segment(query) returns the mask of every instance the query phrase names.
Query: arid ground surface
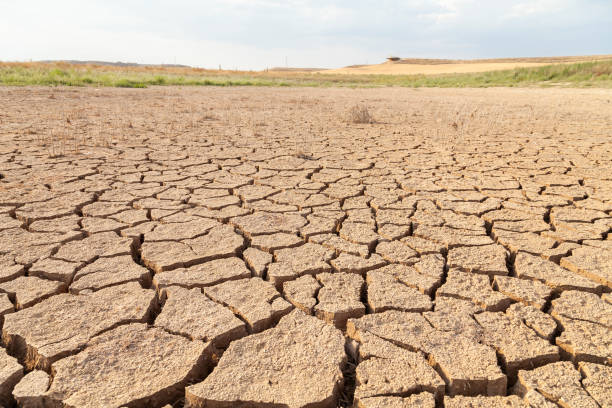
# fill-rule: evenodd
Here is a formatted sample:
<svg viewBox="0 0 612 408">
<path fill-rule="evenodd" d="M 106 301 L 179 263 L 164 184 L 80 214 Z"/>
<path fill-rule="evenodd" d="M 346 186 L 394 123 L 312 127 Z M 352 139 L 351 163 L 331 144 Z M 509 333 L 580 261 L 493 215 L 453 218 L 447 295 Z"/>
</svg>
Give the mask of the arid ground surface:
<svg viewBox="0 0 612 408">
<path fill-rule="evenodd" d="M 3 346 L 0 350 L 0 405 L 30 407 L 259 407 L 551 407 L 612 407 L 612 91 L 591 89 L 406 89 L 174 88 L 124 89 L 3 87 L 0 91 L 0 306 Z M 357 104 L 367 107 L 376 123 L 354 123 L 348 112 Z"/>
</svg>

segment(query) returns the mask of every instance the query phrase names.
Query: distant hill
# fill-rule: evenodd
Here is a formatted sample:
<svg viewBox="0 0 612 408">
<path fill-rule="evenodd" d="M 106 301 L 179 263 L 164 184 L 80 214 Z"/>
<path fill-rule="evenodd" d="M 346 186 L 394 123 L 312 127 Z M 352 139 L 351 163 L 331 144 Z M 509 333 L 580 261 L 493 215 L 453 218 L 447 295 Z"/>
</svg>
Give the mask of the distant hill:
<svg viewBox="0 0 612 408">
<path fill-rule="evenodd" d="M 612 59 L 612 55 L 594 55 L 592 56 L 564 56 L 542 57 L 529 57 L 507 58 L 470 59 L 433 59 L 411 58 L 400 58 L 395 61 L 389 61 L 386 63 L 405 64 L 428 65 L 453 64 L 472 64 L 495 63 L 543 63 L 548 64 L 593 61 L 597 60 Z"/>
<path fill-rule="evenodd" d="M 129 67 L 160 67 L 191 68 L 191 66 L 178 64 L 142 64 L 130 62 L 122 62 L 96 61 L 70 60 L 45 60 L 37 62 L 46 63 L 54 63 L 63 62 L 71 64 L 82 65 L 101 65 L 106 66 Z"/>
<path fill-rule="evenodd" d="M 589 56 L 563 56 L 480 59 L 463 60 L 455 59 L 434 59 L 390 57 L 383 63 L 371 65 L 354 65 L 342 68 L 325 71 L 326 73 L 335 74 L 376 75 L 436 75 L 470 73 L 510 70 L 518 68 L 534 68 L 554 64 L 570 64 L 574 63 L 603 61 L 612 59 L 612 55 L 593 55 Z"/>
</svg>

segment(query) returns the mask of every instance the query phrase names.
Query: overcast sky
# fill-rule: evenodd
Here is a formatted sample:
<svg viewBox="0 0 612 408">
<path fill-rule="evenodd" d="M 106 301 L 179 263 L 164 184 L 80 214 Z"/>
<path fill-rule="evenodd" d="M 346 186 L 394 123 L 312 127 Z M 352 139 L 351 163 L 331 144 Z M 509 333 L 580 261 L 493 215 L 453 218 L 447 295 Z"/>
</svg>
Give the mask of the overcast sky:
<svg viewBox="0 0 612 408">
<path fill-rule="evenodd" d="M 612 54 L 612 0 L 268 0 L 121 0 L 0 0 L 0 61 L 60 59 L 123 61 L 146 63 L 174 63 L 213 68 L 260 69 L 277 66 L 310 67 L 337 67 L 355 64 L 382 62 L 389 54 L 403 57 L 462 58 Z"/>
</svg>

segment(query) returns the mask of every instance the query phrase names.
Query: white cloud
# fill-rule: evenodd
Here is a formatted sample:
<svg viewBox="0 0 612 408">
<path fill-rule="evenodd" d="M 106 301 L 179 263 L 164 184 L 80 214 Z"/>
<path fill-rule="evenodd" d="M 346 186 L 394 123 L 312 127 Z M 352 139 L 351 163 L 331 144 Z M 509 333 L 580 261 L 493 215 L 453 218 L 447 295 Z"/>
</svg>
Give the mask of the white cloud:
<svg viewBox="0 0 612 408">
<path fill-rule="evenodd" d="M 283 64 L 287 56 L 290 66 L 315 66 L 330 67 L 381 61 L 390 53 L 408 57 L 441 57 L 456 58 L 564 54 L 612 53 L 612 2 L 605 0 L 492 0 L 485 2 L 474 0 L 284 0 L 177 0 L 173 2 L 157 0 L 92 0 L 85 2 L 74 0 L 31 0 L 27 2 L 0 0 L 0 60 L 55 59 L 93 59 L 134 61 L 152 63 L 175 62 L 208 67 L 250 68 L 259 69 Z"/>
</svg>

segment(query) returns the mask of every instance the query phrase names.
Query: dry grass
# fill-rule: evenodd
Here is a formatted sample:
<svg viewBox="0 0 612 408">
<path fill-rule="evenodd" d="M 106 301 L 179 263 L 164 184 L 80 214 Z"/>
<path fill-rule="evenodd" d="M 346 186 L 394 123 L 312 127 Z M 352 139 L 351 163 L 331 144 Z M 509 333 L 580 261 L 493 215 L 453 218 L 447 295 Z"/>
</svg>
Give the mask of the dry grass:
<svg viewBox="0 0 612 408">
<path fill-rule="evenodd" d="M 382 74 L 373 72 L 356 75 L 352 72 L 343 74 L 333 73 L 333 70 L 320 72 L 302 71 L 227 71 L 177 67 L 124 67 L 59 63 L 0 63 L 0 85 L 81 86 L 143 88 L 150 86 L 170 85 L 189 86 L 289 86 L 312 87 L 378 87 L 389 86 L 412 87 L 467 87 L 520 86 L 597 87 L 605 88 L 612 87 L 612 60 L 577 63 L 545 65 L 536 67 L 510 69 L 495 71 L 430 75 Z M 410 67 L 410 64 L 381 64 L 390 67 L 401 66 Z M 475 64 L 457 64 L 472 69 Z M 440 64 L 435 66 L 447 69 L 446 64 Z"/>
<path fill-rule="evenodd" d="M 366 104 L 357 104 L 350 109 L 348 115 L 348 119 L 350 123 L 361 124 L 370 124 L 375 123 L 374 118 Z"/>
</svg>

